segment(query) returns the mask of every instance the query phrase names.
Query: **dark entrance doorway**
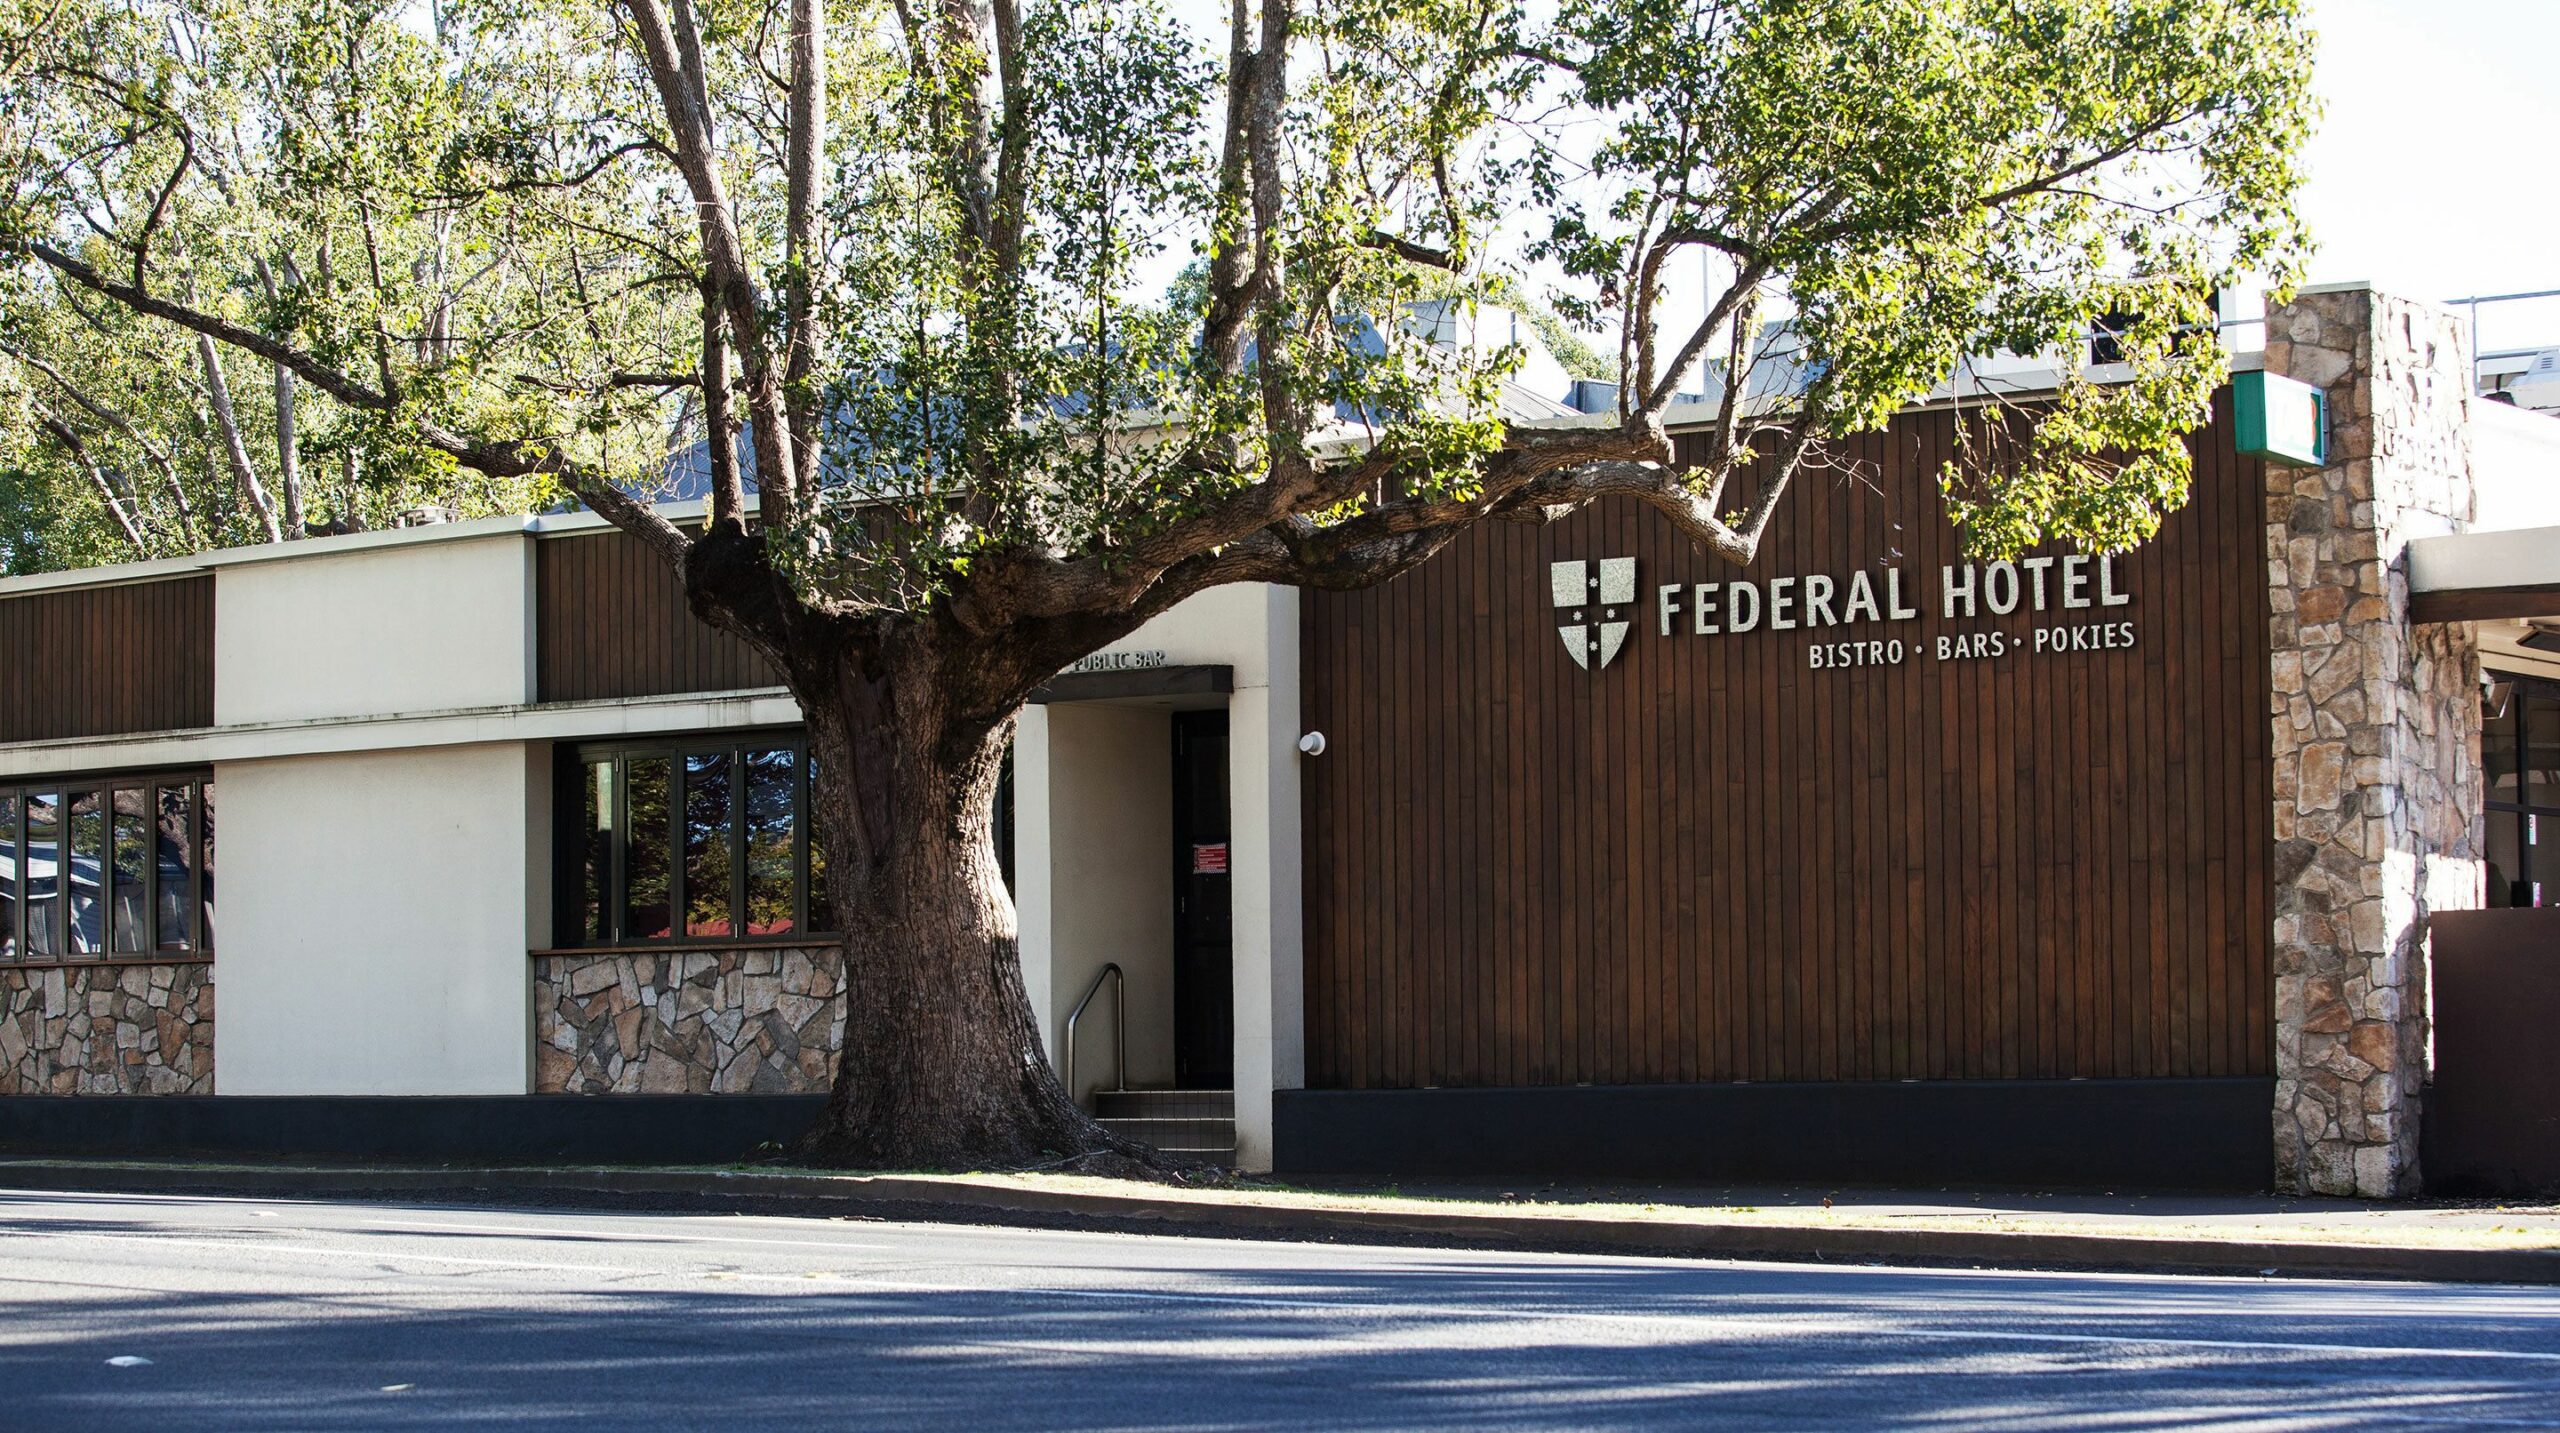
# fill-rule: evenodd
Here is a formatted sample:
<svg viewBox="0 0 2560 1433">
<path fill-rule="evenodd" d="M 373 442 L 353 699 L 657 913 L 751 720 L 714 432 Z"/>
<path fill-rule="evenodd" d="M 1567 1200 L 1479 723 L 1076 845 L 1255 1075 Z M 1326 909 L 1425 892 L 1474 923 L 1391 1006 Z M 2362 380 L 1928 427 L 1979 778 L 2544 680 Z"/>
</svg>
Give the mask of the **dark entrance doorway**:
<svg viewBox="0 0 2560 1433">
<path fill-rule="evenodd" d="M 1177 1086 L 1184 1089 L 1228 1089 L 1233 1079 L 1233 1009 L 1231 860 L 1227 712 L 1221 710 L 1180 712 L 1172 714 L 1175 914 L 1173 960 L 1175 1074 Z"/>
</svg>

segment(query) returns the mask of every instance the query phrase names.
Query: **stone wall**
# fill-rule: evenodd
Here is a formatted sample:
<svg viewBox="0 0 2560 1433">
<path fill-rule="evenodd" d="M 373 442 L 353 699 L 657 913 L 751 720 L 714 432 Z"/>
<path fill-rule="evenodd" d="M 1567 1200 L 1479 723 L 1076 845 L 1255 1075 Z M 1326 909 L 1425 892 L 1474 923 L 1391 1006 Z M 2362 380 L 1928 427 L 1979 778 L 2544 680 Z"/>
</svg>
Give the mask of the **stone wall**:
<svg viewBox="0 0 2560 1433">
<path fill-rule="evenodd" d="M 539 956 L 535 960 L 536 1093 L 819 1093 L 829 1088 L 843 1037 L 842 955 L 834 946 L 813 948 L 574 953 Z"/>
<path fill-rule="evenodd" d="M 2430 911 L 2479 905 L 2481 869 L 2478 657 L 2469 625 L 2409 625 L 2405 549 L 2411 539 L 2459 530 L 2473 513 L 2467 421 L 2471 364 L 2462 324 L 2452 313 L 2355 288 L 2309 291 L 2268 315 L 2267 368 L 2327 390 L 2331 406 L 2331 464 L 2320 469 L 2268 466 L 2268 519 L 2274 764 L 2276 1048 L 2275 1171 L 2279 1189 L 2384 1199 L 2419 1188 L 2417 1112 L 2428 1065 L 2427 920 Z"/>
<path fill-rule="evenodd" d="M 200 962 L 27 968 L 0 965 L 0 1095 L 139 1094 L 210 1094 L 214 1092 L 214 1009 L 211 965 Z"/>
</svg>

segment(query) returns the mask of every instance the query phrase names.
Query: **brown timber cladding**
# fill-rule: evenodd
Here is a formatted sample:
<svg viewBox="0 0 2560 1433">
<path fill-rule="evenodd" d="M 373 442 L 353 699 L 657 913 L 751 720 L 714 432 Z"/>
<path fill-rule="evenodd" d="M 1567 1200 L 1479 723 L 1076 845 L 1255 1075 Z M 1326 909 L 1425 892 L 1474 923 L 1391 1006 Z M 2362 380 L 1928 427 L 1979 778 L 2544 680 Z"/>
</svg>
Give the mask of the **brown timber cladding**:
<svg viewBox="0 0 2560 1433">
<path fill-rule="evenodd" d="M 782 680 L 763 657 L 737 638 L 703 623 L 689 611 L 674 569 L 639 541 L 617 530 L 602 533 L 542 539 L 536 546 L 537 700 L 560 701 L 638 697 L 778 686 Z"/>
<path fill-rule="evenodd" d="M 1940 567 L 1964 561 L 1933 481 L 1956 431 L 1947 413 L 1912 414 L 1849 446 L 1866 473 L 1800 476 L 1755 564 L 1745 572 L 1715 560 L 1648 508 L 1612 502 L 1545 529 L 1490 522 L 1386 588 L 1304 598 L 1305 728 L 1328 733 L 1329 752 L 1304 764 L 1307 1074 L 1318 1089 L 1680 1082 L 2267 1075 L 2270 1069 L 2268 674 L 2262 464 L 2234 455 L 2227 399 L 2195 441 L 2195 492 L 2154 541 L 2115 564 L 2126 607 L 1944 619 Z M 1685 588 L 1670 637 L 1657 628 L 1659 585 L 1867 571 L 1879 588 L 1896 565 L 1915 620 L 1694 636 Z M 1558 636 L 1550 562 L 1635 556 L 1635 622 L 1620 656 L 1600 672 L 1576 667 Z M 2132 621 L 2132 648 L 1940 660 L 1936 638 L 1992 630 L 2022 641 L 2040 624 Z M 1813 670 L 1813 643 L 1897 639 L 1919 649 L 1902 663 Z"/>
<path fill-rule="evenodd" d="M 42 592 L 0 600 L 0 669 L 10 675 L 0 686 L 0 743 L 206 728 L 214 722 L 214 579 L 208 574 L 171 579 Z"/>
</svg>

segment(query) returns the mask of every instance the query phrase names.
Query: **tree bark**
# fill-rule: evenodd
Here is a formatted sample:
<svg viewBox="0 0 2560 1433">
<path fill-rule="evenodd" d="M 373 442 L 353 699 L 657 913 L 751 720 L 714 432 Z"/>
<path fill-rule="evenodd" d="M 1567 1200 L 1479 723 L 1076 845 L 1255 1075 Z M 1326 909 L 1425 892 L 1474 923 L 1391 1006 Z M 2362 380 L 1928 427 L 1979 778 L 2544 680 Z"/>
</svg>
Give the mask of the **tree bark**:
<svg viewBox="0 0 2560 1433">
<path fill-rule="evenodd" d="M 281 363 L 272 365 L 275 406 L 279 487 L 283 503 L 282 530 L 288 540 L 299 540 L 309 536 L 300 476 L 298 438 L 296 423 L 296 380 L 290 369 Z"/>
<path fill-rule="evenodd" d="M 238 424 L 217 346 L 209 335 L 198 334 L 198 354 L 217 426 L 224 440 L 224 450 L 234 476 L 257 517 L 269 543 L 279 542 L 284 539 L 275 509 L 250 460 Z"/>
<path fill-rule="evenodd" d="M 869 1169 L 967 1169 L 1071 1166 L 1089 1172 L 1158 1173 L 1176 1166 L 1156 1151 L 1105 1132 L 1079 1107 L 1054 1073 L 1022 978 L 1016 913 L 993 851 L 992 822 L 1000 769 L 1014 720 L 973 718 L 949 706 L 951 667 L 968 659 L 962 644 L 912 630 L 888 638 L 890 650 L 794 681 L 804 709 L 814 774 L 812 819 L 828 854 L 827 889 L 845 937 L 847 1023 L 839 1069 L 823 1119 L 794 1153 L 811 1164 Z"/>
</svg>

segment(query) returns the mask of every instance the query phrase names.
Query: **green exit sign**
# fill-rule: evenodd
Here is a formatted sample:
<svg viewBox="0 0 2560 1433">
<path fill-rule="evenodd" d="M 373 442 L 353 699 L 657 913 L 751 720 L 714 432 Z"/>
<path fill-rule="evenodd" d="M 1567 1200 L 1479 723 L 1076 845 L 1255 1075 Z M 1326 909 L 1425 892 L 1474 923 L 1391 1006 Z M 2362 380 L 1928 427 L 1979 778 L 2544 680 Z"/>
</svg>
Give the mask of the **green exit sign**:
<svg viewBox="0 0 2560 1433">
<path fill-rule="evenodd" d="M 2327 465 L 2327 395 L 2313 386 L 2259 370 L 2233 374 L 2236 425 L 2235 446 L 2242 456 L 2256 456 L 2287 465 L 2315 467 Z"/>
</svg>

